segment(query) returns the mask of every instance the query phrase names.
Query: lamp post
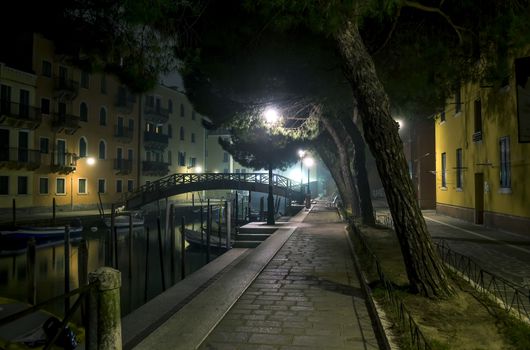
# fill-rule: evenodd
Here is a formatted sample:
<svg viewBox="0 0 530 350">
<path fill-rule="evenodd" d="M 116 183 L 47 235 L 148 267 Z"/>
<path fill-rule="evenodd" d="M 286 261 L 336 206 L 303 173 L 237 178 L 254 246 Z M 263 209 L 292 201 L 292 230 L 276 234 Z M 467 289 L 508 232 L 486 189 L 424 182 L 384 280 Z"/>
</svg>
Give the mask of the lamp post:
<svg viewBox="0 0 530 350">
<path fill-rule="evenodd" d="M 313 158 L 309 157 L 305 157 L 304 160 L 304 164 L 306 165 L 307 169 L 307 184 L 306 203 L 306 208 L 310 208 L 311 193 L 310 186 L 310 168 L 313 166 L 314 162 Z"/>
<path fill-rule="evenodd" d="M 300 191 L 303 191 L 303 160 L 306 154 L 306 151 L 304 150 L 299 150 L 298 153 L 298 155 L 300 159 Z"/>
<path fill-rule="evenodd" d="M 268 165 L 268 171 L 269 175 L 268 182 L 267 212 L 267 225 L 275 225 L 274 210 L 274 204 L 273 189 L 272 184 L 273 186 L 272 162 L 273 161 L 269 160 Z M 276 109 L 272 108 L 267 108 L 264 113 L 265 123 L 270 128 L 274 127 L 280 121 L 280 117 Z M 269 138 L 269 142 L 271 142 L 270 137 Z"/>
<path fill-rule="evenodd" d="M 190 169 L 194 169 L 194 173 L 202 173 L 202 167 L 198 165 L 189 165 L 191 166 L 187 166 L 187 174 L 189 174 Z M 188 192 L 186 192 L 186 200 L 188 200 Z M 191 183 L 191 179 L 187 179 L 190 181 Z"/>
</svg>

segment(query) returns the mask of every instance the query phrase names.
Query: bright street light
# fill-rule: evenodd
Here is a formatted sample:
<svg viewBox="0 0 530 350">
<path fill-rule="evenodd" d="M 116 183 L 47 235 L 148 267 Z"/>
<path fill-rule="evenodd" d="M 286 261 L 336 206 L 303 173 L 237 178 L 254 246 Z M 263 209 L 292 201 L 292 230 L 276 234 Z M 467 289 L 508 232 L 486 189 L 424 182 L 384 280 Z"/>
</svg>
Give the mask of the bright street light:
<svg viewBox="0 0 530 350">
<path fill-rule="evenodd" d="M 198 173 L 202 173 L 202 167 L 200 166 L 196 166 L 195 168 L 195 172 Z"/>
<path fill-rule="evenodd" d="M 96 163 L 94 162 L 96 162 L 94 157 L 88 157 L 86 160 L 87 165 L 92 166 Z"/>
<path fill-rule="evenodd" d="M 279 121 L 280 117 L 276 109 L 270 107 L 266 109 L 264 113 L 265 120 L 267 124 L 272 125 L 276 124 Z"/>
<path fill-rule="evenodd" d="M 314 159 L 310 157 L 305 157 L 303 161 L 305 166 L 308 167 L 310 167 L 314 165 Z"/>
</svg>

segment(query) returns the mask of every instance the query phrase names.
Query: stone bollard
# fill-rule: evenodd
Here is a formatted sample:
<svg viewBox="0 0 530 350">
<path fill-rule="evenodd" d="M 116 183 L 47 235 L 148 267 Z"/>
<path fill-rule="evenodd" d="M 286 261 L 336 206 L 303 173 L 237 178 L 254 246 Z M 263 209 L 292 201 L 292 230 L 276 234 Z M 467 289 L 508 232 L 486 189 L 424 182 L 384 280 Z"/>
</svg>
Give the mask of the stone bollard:
<svg viewBox="0 0 530 350">
<path fill-rule="evenodd" d="M 87 337 L 87 349 L 108 350 L 122 350 L 122 344 L 121 325 L 120 298 L 121 276 L 120 271 L 108 267 L 100 267 L 95 272 L 89 273 L 89 283 L 96 285 L 91 289 L 90 296 L 90 303 L 89 310 L 90 316 L 89 333 Z"/>
</svg>

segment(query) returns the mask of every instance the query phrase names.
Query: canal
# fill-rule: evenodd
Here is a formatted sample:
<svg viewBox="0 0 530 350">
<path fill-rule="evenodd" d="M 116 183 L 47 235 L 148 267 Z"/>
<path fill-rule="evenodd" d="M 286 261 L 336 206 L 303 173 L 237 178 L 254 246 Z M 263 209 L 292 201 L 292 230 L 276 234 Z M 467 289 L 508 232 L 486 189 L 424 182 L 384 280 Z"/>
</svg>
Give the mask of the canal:
<svg viewBox="0 0 530 350">
<path fill-rule="evenodd" d="M 69 277 L 71 291 L 79 286 L 78 261 L 78 248 L 82 239 L 86 240 L 88 251 L 88 272 L 94 271 L 99 267 L 108 265 L 108 251 L 117 251 L 117 267 L 121 272 L 122 285 L 121 292 L 121 312 L 123 317 L 159 294 L 165 289 L 181 280 L 180 218 L 178 213 L 175 217 L 176 227 L 165 232 L 164 217 L 161 218 L 160 245 L 156 219 L 152 217 L 147 217 L 144 226 L 132 229 L 132 265 L 129 265 L 129 228 L 121 228 L 116 231 L 117 250 L 111 249 L 110 230 L 99 222 L 83 222 L 83 231 L 82 236 L 71 240 L 69 259 L 70 272 Z M 38 245 L 36 253 L 36 269 L 37 303 L 65 293 L 65 256 L 64 240 Z M 28 293 L 28 280 L 26 249 L 8 250 L 0 251 L 0 297 L 26 302 Z M 188 275 L 205 265 L 207 261 L 206 246 L 191 245 L 185 242 L 185 274 Z M 63 315 L 64 302 L 57 302 L 46 310 Z M 210 262 L 225 251 L 213 246 L 210 250 Z M 199 231 L 200 224 L 197 217 L 185 227 Z M 217 235 L 217 227 L 213 224 L 212 235 Z"/>
</svg>

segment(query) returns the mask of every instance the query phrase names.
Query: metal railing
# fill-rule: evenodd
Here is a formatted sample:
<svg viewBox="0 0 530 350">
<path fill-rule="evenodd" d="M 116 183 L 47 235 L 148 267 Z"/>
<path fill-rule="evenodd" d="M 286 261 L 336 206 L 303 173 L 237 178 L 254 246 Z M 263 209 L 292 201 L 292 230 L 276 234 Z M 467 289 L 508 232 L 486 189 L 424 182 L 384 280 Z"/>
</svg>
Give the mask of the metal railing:
<svg viewBox="0 0 530 350">
<path fill-rule="evenodd" d="M 128 159 L 124 159 L 118 158 L 116 159 L 114 159 L 114 164 L 113 169 L 115 170 L 119 170 L 121 174 L 122 173 L 130 173 L 132 170 L 132 160 Z"/>
<path fill-rule="evenodd" d="M 403 335 L 403 341 L 408 341 L 411 348 L 419 350 L 432 350 L 431 346 L 421 331 L 416 322 L 396 291 L 393 283 L 387 278 L 382 270 L 381 265 L 377 257 L 372 251 L 368 245 L 364 236 L 352 223 L 351 225 L 353 234 L 357 244 L 354 246 L 359 246 L 362 254 L 361 260 L 368 273 L 378 279 L 382 286 L 385 293 L 385 298 L 395 314 L 396 321 L 399 322 L 399 328 Z"/>
<path fill-rule="evenodd" d="M 80 117 L 75 115 L 58 113 L 54 113 L 52 121 L 52 127 L 55 128 L 59 128 L 78 129 L 79 127 Z"/>
<path fill-rule="evenodd" d="M 148 120 L 164 123 L 169 119 L 169 110 L 165 108 L 163 108 L 159 106 L 154 106 L 144 105 L 144 117 Z"/>
<path fill-rule="evenodd" d="M 5 100 L 0 100 L 0 115 L 1 115 L 17 119 L 32 121 L 36 123 L 40 123 L 42 119 L 41 109 L 31 106 Z"/>
<path fill-rule="evenodd" d="M 115 125 L 114 128 L 114 133 L 113 135 L 114 137 L 123 139 L 130 140 L 133 138 L 133 129 L 127 127 Z"/>
<path fill-rule="evenodd" d="M 145 143 L 152 143 L 164 145 L 168 146 L 168 140 L 169 138 L 167 134 L 164 134 L 151 131 L 144 131 L 144 139 Z"/>
<path fill-rule="evenodd" d="M 508 280 L 484 269 L 471 258 L 450 249 L 443 240 L 440 242 L 435 242 L 436 249 L 445 264 L 453 268 L 455 272 L 465 279 L 471 282 L 477 290 L 487 295 L 503 307 L 506 312 L 516 316 L 523 321 L 530 322 L 530 289 L 527 289 Z"/>
<path fill-rule="evenodd" d="M 16 165 L 37 167 L 41 165 L 41 155 L 39 150 L 33 150 L 25 148 L 6 148 L 4 149 L 0 149 L 0 162 L 10 162 L 18 164 Z"/>
</svg>

